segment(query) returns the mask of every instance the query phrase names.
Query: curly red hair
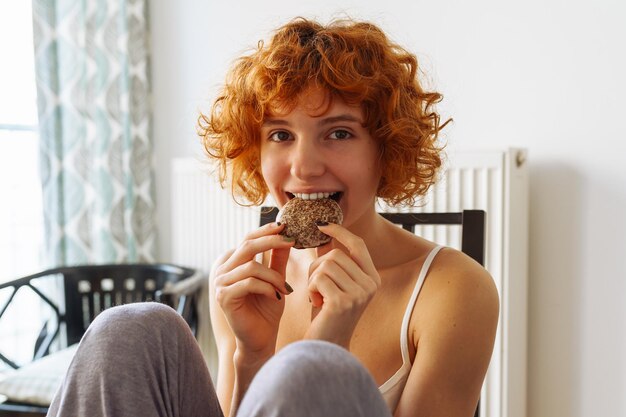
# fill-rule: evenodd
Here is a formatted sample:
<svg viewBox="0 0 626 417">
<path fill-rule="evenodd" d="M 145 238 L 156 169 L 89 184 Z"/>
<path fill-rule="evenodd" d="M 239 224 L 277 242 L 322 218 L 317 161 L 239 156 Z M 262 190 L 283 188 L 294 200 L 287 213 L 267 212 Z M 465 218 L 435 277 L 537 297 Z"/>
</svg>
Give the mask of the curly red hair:
<svg viewBox="0 0 626 417">
<path fill-rule="evenodd" d="M 225 85 L 213 105 L 210 115 L 201 114 L 198 121 L 198 130 L 207 154 L 218 161 L 220 183 L 224 186 L 230 176 L 233 197 L 242 196 L 253 204 L 261 204 L 269 193 L 260 169 L 260 130 L 265 118 L 277 104 L 289 108 L 295 106 L 301 93 L 312 84 L 323 88 L 333 97 L 339 97 L 349 104 L 360 106 L 363 111 L 365 127 L 380 145 L 382 173 L 377 195 L 389 205 L 414 204 L 417 198 L 425 194 L 434 181 L 441 163 L 442 147 L 438 145 L 438 134 L 446 123 L 440 126 L 440 116 L 432 107 L 443 98 L 438 92 L 426 92 L 417 78 L 418 64 L 415 56 L 389 40 L 382 30 L 368 22 L 336 21 L 325 26 L 313 21 L 299 18 L 278 29 L 267 45 L 261 41 L 255 51 L 238 59 L 228 74 Z"/>
</svg>

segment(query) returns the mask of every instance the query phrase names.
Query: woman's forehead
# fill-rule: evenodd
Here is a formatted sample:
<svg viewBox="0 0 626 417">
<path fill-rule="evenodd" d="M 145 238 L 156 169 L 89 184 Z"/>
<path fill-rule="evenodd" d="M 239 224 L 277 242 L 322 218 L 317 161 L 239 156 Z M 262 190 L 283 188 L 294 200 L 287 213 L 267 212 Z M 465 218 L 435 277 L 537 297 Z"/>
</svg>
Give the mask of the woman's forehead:
<svg viewBox="0 0 626 417">
<path fill-rule="evenodd" d="M 311 86 L 302 91 L 295 100 L 289 100 L 279 101 L 269 106 L 266 116 L 266 118 L 285 116 L 291 113 L 295 108 L 299 108 L 313 117 L 317 117 L 325 115 L 333 109 L 338 107 L 352 110 L 352 112 L 357 112 L 361 113 L 361 108 L 357 106 L 348 105 L 339 95 L 333 94 L 325 88 L 315 86 Z"/>
</svg>

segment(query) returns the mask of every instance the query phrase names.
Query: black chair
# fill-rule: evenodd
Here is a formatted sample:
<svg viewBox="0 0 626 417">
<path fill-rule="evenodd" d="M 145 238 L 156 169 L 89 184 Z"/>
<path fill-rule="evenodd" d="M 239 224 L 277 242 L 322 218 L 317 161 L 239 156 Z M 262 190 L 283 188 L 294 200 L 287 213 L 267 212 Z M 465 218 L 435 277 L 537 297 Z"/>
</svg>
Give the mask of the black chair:
<svg viewBox="0 0 626 417">
<path fill-rule="evenodd" d="M 69 346 L 79 341 L 89 325 L 100 312 L 112 306 L 141 301 L 153 301 L 162 302 L 175 308 L 182 316 L 195 334 L 197 319 L 194 299 L 196 294 L 173 296 L 166 290 L 167 283 L 174 284 L 195 275 L 196 270 L 170 264 L 110 264 L 106 265 L 88 265 L 54 268 L 8 282 L 0 285 L 0 291 L 10 291 L 7 301 L 0 307 L 0 320 L 20 291 L 32 291 L 51 309 L 53 323 L 44 325 L 34 347 L 33 361 L 41 358 L 49 354 L 52 343 L 63 335 L 61 345 Z M 0 403 L 0 417 L 14 417 L 41 416 L 47 414 L 47 407 L 37 406 L 11 402 Z M 62 307 L 43 292 L 40 286 L 46 279 L 53 283 L 62 282 L 65 303 Z M 0 360 L 12 368 L 16 369 L 20 366 L 14 361 L 0 353 Z"/>
<path fill-rule="evenodd" d="M 460 212 L 430 213 L 390 213 L 384 212 L 379 214 L 395 224 L 402 226 L 404 229 L 414 233 L 416 226 L 425 225 L 461 225 L 461 251 L 469 256 L 479 263 L 484 266 L 485 242 L 485 211 L 481 210 L 464 210 Z M 275 221 L 278 211 L 277 207 L 262 207 L 261 212 L 260 226 Z M 478 417 L 480 408 L 480 401 L 473 416 Z"/>
</svg>

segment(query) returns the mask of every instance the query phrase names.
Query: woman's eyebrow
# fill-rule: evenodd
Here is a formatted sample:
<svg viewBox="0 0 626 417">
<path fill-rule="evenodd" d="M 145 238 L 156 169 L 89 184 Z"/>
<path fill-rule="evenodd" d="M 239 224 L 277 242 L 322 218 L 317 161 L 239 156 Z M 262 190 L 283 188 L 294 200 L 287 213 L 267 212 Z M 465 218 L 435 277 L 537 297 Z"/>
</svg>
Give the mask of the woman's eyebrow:
<svg viewBox="0 0 626 417">
<path fill-rule="evenodd" d="M 262 126 L 269 126 L 284 125 L 289 126 L 290 124 L 287 120 L 279 119 L 268 118 L 264 120 Z"/>
<path fill-rule="evenodd" d="M 363 121 L 359 118 L 351 114 L 342 114 L 335 116 L 325 118 L 321 119 L 318 123 L 320 125 L 324 125 L 333 124 L 339 122 L 351 122 L 358 123 L 362 125 Z"/>
<path fill-rule="evenodd" d="M 340 122 L 348 122 L 357 123 L 362 125 L 363 123 L 361 119 L 351 114 L 348 113 L 344 114 L 339 114 L 339 115 L 322 118 L 318 121 L 318 125 L 323 126 Z M 263 121 L 262 126 L 289 126 L 291 125 L 289 121 L 284 119 L 274 118 L 268 118 Z"/>
</svg>

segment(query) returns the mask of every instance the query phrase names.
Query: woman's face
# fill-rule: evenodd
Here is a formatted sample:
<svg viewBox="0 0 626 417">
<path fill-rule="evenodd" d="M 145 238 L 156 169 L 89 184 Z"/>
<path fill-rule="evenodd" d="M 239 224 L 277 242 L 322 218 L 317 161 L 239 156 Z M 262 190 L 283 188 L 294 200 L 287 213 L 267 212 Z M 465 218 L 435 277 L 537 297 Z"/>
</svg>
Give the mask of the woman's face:
<svg viewBox="0 0 626 417">
<path fill-rule="evenodd" d="M 363 115 L 360 107 L 349 106 L 342 99 L 334 98 L 329 102 L 330 96 L 322 89 L 308 89 L 300 98 L 297 106 L 290 113 L 277 108 L 265 121 L 261 130 L 261 170 L 271 194 L 280 207 L 296 195 L 318 193 L 328 193 L 339 202 L 344 214 L 344 225 L 348 227 L 362 217 L 364 213 L 374 211 L 375 198 L 381 174 L 379 158 L 378 145 L 363 125 Z"/>
</svg>

